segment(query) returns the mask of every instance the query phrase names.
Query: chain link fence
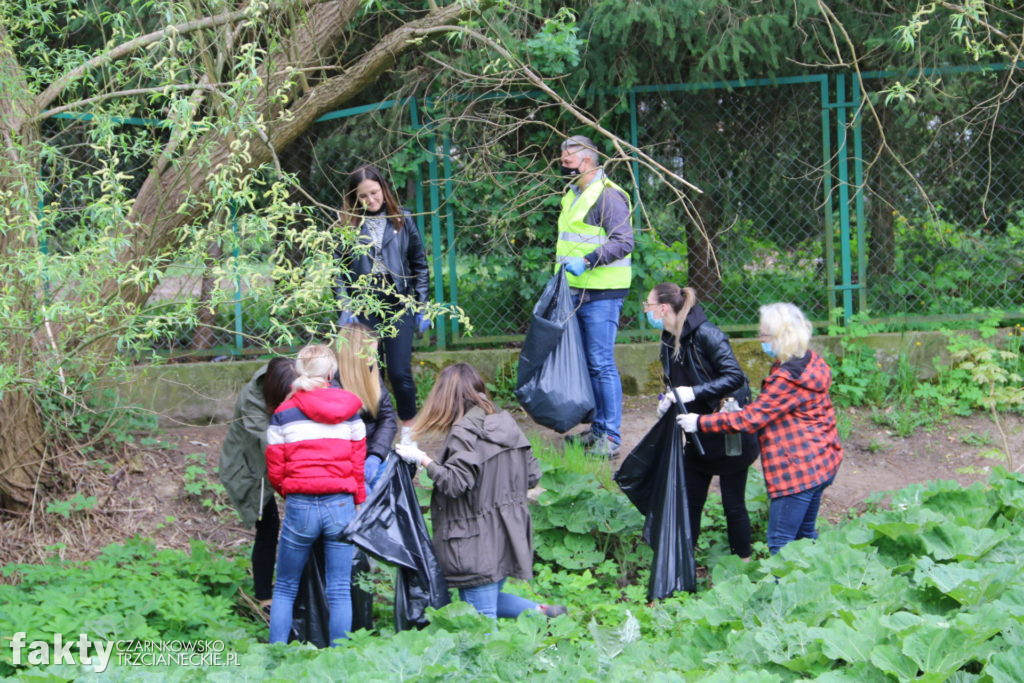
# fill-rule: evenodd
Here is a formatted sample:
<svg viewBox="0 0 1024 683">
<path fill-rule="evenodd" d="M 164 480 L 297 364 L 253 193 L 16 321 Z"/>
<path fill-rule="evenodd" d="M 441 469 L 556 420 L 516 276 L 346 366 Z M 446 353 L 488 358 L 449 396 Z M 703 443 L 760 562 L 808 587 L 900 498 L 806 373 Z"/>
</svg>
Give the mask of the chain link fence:
<svg viewBox="0 0 1024 683">
<path fill-rule="evenodd" d="M 817 75 L 760 81 L 639 87 L 605 94 L 595 105 L 605 126 L 702 190 L 682 195 L 658 179 L 656 171 L 568 118 L 543 98 L 527 95 L 459 100 L 403 99 L 328 114 L 279 155 L 282 170 L 294 177 L 294 201 L 311 207 L 317 222 L 334 222 L 349 171 L 366 162 L 378 165 L 394 180 L 401 202 L 416 215 L 430 262 L 432 299 L 463 309 L 472 327 L 440 318 L 426 344 L 510 344 L 525 334 L 533 302 L 552 270 L 559 201 L 566 185 L 557 173 L 558 145 L 565 134 L 588 133 L 604 148 L 608 176 L 633 194 L 636 242 L 633 287 L 623 311 L 622 338 L 647 334 L 640 304 L 652 286 L 665 280 L 695 287 L 711 318 L 725 329 L 741 333 L 756 328 L 758 306 L 778 299 L 797 303 L 816 321 L 848 321 L 853 314 L 900 321 L 909 327 L 985 309 L 1020 316 L 1024 306 L 1024 94 L 1006 89 L 1014 72 L 999 68 L 926 72 L 930 92 L 948 96 L 889 102 L 880 90 L 901 76 L 891 74 Z M 270 294 L 256 299 L 240 289 L 231 305 L 218 306 L 210 319 L 185 321 L 158 344 L 162 350 L 211 349 L 213 353 L 242 353 L 250 337 L 273 341 Z M 201 296 L 210 284 L 200 263 L 175 269 L 154 294 L 154 301 Z M 61 147 L 83 147 L 79 121 L 53 119 L 46 134 L 66 137 Z M 56 196 L 69 231 L 75 220 L 74 197 Z M 88 169 L 88 152 L 68 158 Z M 128 172 L 141 184 L 145 167 Z M 210 259 L 228 257 L 211 245 Z M 299 263 L 304 256 L 295 248 L 288 256 Z M 124 167 L 134 168 L 127 152 Z"/>
</svg>

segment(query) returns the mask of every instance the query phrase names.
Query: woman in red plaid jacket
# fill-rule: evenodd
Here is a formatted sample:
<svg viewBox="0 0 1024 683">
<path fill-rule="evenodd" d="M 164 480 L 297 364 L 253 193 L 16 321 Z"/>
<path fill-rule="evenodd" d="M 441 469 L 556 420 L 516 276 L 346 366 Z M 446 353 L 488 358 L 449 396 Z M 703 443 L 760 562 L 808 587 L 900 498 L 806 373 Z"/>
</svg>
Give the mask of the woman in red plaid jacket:
<svg viewBox="0 0 1024 683">
<path fill-rule="evenodd" d="M 741 411 L 713 413 L 709 415 L 683 414 L 676 419 L 686 432 L 759 432 L 762 465 L 770 502 L 767 541 L 770 552 L 774 554 L 790 541 L 802 538 L 817 538 L 816 519 L 823 491 L 833 480 L 844 455 L 837 434 L 835 412 L 830 396 L 831 371 L 826 362 L 809 347 L 812 327 L 800 310 L 791 303 L 774 303 L 760 307 L 760 340 L 765 353 L 776 359 L 757 399 Z"/>
</svg>

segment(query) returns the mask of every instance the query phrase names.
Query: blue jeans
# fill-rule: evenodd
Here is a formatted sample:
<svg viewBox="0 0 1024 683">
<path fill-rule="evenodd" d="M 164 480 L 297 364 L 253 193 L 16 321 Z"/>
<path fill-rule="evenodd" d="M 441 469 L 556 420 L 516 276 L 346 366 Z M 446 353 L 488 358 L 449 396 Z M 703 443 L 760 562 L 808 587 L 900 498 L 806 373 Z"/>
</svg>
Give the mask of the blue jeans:
<svg viewBox="0 0 1024 683">
<path fill-rule="evenodd" d="M 524 611 L 537 609 L 538 604 L 518 596 L 501 592 L 505 579 L 497 582 L 469 588 L 459 588 L 460 599 L 472 605 L 479 613 L 492 619 L 503 618 L 516 618 Z"/>
<path fill-rule="evenodd" d="M 279 544 L 276 581 L 274 587 L 270 619 L 270 643 L 287 642 L 291 628 L 293 609 L 301 577 L 311 546 L 318 537 L 324 537 L 326 596 L 329 608 L 329 636 L 332 642 L 346 637 L 352 623 L 351 589 L 351 574 L 354 546 L 336 541 L 338 536 L 355 514 L 354 498 L 350 493 L 320 495 L 292 494 L 285 498 L 285 511 Z"/>
<path fill-rule="evenodd" d="M 767 544 L 770 552 L 773 556 L 784 546 L 791 541 L 805 538 L 816 539 L 818 535 L 815 526 L 822 496 L 824 489 L 832 483 L 833 479 L 827 481 L 811 489 L 772 499 L 770 503 L 767 533 Z"/>
<path fill-rule="evenodd" d="M 594 300 L 579 304 L 579 295 L 574 295 L 573 302 L 577 309 L 577 315 L 596 405 L 595 415 L 591 429 L 595 435 L 606 435 L 617 445 L 621 442 L 622 400 L 622 386 L 615 360 L 614 349 L 623 299 L 619 298 Z"/>
</svg>

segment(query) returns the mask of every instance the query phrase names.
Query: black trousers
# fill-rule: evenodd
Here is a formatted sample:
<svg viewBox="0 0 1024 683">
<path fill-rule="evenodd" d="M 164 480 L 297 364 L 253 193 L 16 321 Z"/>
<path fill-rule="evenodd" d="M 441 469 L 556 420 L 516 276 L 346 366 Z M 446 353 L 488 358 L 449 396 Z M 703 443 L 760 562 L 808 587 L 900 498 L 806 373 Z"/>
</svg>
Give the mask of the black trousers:
<svg viewBox="0 0 1024 683">
<path fill-rule="evenodd" d="M 280 527 L 280 521 L 278 509 L 275 498 L 271 496 L 263 509 L 262 518 L 255 523 L 255 539 L 251 555 L 253 572 L 254 590 L 254 595 L 257 600 L 271 600 L 273 592 L 273 577 L 276 560 L 278 536 Z"/>
<path fill-rule="evenodd" d="M 386 371 L 395 399 L 396 410 L 398 418 L 403 421 L 412 419 L 417 414 L 416 395 L 416 386 L 413 378 L 411 361 L 413 341 L 416 328 L 414 312 L 406 312 L 396 321 L 397 335 L 393 337 L 382 337 L 379 350 L 382 366 Z M 381 320 L 375 316 L 364 317 L 360 316 L 359 321 L 376 331 L 381 327 Z"/>
<path fill-rule="evenodd" d="M 742 558 L 748 557 L 752 554 L 750 518 L 745 503 L 745 491 L 748 469 L 743 467 L 734 472 L 719 474 L 722 501 L 727 525 L 727 534 L 731 552 Z M 699 468 L 685 465 L 686 489 L 692 537 L 695 546 L 700 533 L 702 512 L 707 498 L 712 478 L 716 475 Z"/>
</svg>

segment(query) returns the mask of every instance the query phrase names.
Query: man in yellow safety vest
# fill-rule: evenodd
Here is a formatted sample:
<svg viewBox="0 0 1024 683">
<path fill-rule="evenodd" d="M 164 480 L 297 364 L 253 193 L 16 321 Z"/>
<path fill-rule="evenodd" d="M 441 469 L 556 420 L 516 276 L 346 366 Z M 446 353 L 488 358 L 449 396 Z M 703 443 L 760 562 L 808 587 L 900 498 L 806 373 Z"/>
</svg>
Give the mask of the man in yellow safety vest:
<svg viewBox="0 0 1024 683">
<path fill-rule="evenodd" d="M 590 429 L 578 437 L 590 453 L 610 458 L 616 455 L 621 441 L 622 387 L 614 355 L 614 347 L 623 301 L 629 290 L 631 275 L 631 255 L 634 245 L 629 196 L 625 191 L 605 176 L 595 144 L 588 137 L 577 135 L 565 139 L 561 146 L 561 172 L 571 181 L 561 202 L 556 249 L 556 268 L 564 262 L 572 291 L 596 404 L 595 416 Z"/>
</svg>

